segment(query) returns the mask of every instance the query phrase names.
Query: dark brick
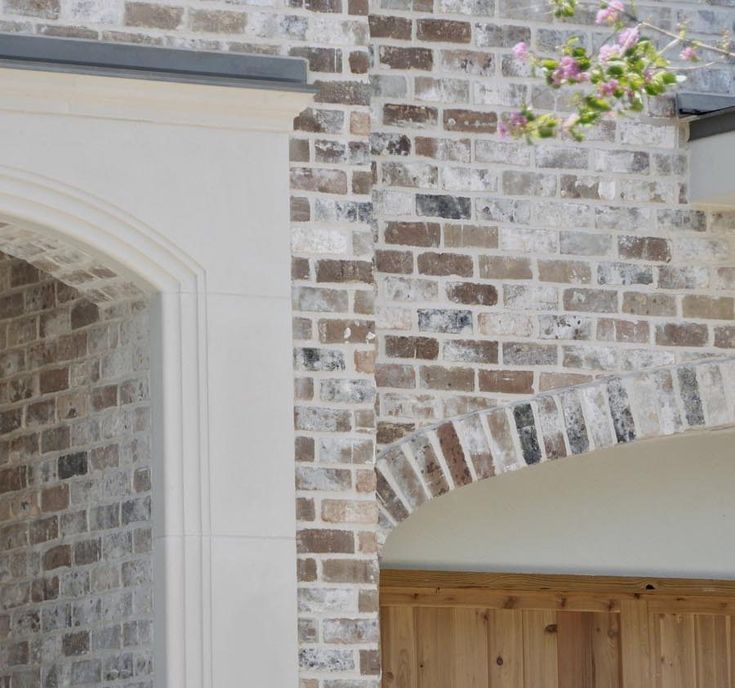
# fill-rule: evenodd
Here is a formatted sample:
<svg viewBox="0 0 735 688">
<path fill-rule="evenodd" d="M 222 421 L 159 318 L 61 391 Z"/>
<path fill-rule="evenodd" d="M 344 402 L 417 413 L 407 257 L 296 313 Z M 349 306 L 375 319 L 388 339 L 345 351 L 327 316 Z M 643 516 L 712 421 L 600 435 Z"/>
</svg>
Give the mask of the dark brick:
<svg viewBox="0 0 735 688">
<path fill-rule="evenodd" d="M 302 529 L 297 532 L 297 549 L 298 553 L 354 553 L 354 537 L 352 533 L 347 531 L 328 529 Z"/>
<path fill-rule="evenodd" d="M 412 21 L 408 18 L 392 16 L 383 16 L 371 14 L 369 17 L 369 26 L 371 38 L 389 38 L 401 40 L 410 40 L 412 31 Z"/>
<path fill-rule="evenodd" d="M 385 348 L 387 356 L 395 358 L 412 358 L 428 360 L 433 360 L 438 357 L 439 345 L 436 339 L 425 337 L 402 336 L 388 335 L 385 339 Z"/>
<path fill-rule="evenodd" d="M 71 323 L 72 329 L 78 329 L 94 323 L 99 320 L 99 310 L 96 304 L 88 301 L 80 301 L 73 306 L 71 312 Z"/>
<path fill-rule="evenodd" d="M 412 47 L 402 47 L 380 46 L 379 51 L 379 59 L 380 63 L 392 69 L 405 70 L 413 70 L 430 71 L 433 66 L 433 55 L 431 50 L 426 48 Z"/>
<path fill-rule="evenodd" d="M 419 19 L 417 22 L 417 36 L 419 40 L 443 42 L 462 43 L 469 43 L 472 35 L 471 26 L 468 22 L 446 20 L 440 19 Z"/>
<path fill-rule="evenodd" d="M 493 112 L 485 112 L 462 109 L 446 109 L 443 113 L 443 121 L 444 129 L 448 131 L 457 131 L 483 133 L 495 133 L 497 126 L 497 115 Z"/>
<path fill-rule="evenodd" d="M 416 194 L 416 211 L 418 215 L 438 217 L 453 219 L 468 219 L 471 215 L 471 200 L 467 197 L 458 197 L 447 195 Z"/>
<path fill-rule="evenodd" d="M 356 260 L 352 261 L 346 260 L 322 259 L 317 262 L 316 269 L 317 282 L 352 282 L 373 283 L 373 272 L 372 263 L 364 261 L 360 261 Z"/>
<path fill-rule="evenodd" d="M 497 304 L 498 296 L 496 287 L 492 285 L 466 282 L 453 282 L 446 285 L 447 298 L 454 303 L 459 303 L 471 305 L 477 305 L 492 306 Z"/>
<path fill-rule="evenodd" d="M 79 452 L 58 457 L 58 478 L 64 480 L 79 475 L 83 475 L 87 473 L 88 466 L 87 459 L 87 452 Z"/>
</svg>

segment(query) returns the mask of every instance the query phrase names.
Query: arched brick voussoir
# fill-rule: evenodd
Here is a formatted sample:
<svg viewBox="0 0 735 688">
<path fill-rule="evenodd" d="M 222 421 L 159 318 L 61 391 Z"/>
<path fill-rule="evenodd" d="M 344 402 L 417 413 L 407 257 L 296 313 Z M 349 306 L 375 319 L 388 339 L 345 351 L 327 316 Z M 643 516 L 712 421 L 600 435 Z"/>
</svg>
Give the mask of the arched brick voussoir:
<svg viewBox="0 0 735 688">
<path fill-rule="evenodd" d="M 86 299 L 100 305 L 125 299 L 138 298 L 145 296 L 143 290 L 129 278 L 118 273 L 98 258 L 83 249 L 37 231 L 22 223 L 0 221 L 0 251 L 26 262 L 83 294 Z"/>
<path fill-rule="evenodd" d="M 712 359 L 604 378 L 582 385 L 557 390 L 488 410 L 446 420 L 417 432 L 386 448 L 377 458 L 377 489 L 383 540 L 392 529 L 426 501 L 467 484 L 528 466 L 574 454 L 585 454 L 622 443 L 735 424 L 735 358 Z"/>
</svg>

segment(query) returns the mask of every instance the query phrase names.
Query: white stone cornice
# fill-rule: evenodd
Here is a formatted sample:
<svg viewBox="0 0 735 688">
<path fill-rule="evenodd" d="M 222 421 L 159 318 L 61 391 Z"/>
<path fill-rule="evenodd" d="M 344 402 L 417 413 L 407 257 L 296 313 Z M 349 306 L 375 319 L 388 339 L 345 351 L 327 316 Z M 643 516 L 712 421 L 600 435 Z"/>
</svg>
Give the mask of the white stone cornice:
<svg viewBox="0 0 735 688">
<path fill-rule="evenodd" d="M 313 100 L 313 93 L 290 90 L 247 88 L 78 74 L 0 68 L 0 111 L 22 112 L 133 121 L 232 129 L 283 132 L 291 130 L 293 118 Z"/>
</svg>

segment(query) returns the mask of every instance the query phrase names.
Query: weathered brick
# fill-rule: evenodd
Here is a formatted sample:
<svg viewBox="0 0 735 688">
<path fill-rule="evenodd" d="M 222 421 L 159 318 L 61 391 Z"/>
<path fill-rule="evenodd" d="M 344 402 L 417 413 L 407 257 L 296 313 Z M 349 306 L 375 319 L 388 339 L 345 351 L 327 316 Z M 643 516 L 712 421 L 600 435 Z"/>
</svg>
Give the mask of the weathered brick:
<svg viewBox="0 0 735 688">
<path fill-rule="evenodd" d="M 690 346 L 695 347 L 706 346 L 708 339 L 708 329 L 706 325 L 694 323 L 667 323 L 656 326 L 655 337 L 656 344 L 662 346 Z"/>
<path fill-rule="evenodd" d="M 563 296 L 564 308 L 569 311 L 580 311 L 604 313 L 609 313 L 617 311 L 617 292 L 595 289 L 572 288 L 564 290 Z"/>
<path fill-rule="evenodd" d="M 381 63 L 392 69 L 405 70 L 417 70 L 428 71 L 432 69 L 433 63 L 433 54 L 431 50 L 426 48 L 412 47 L 404 47 L 380 46 L 378 53 L 380 62 Z M 385 118 L 384 113 L 384 122 L 389 123 Z"/>
<path fill-rule="evenodd" d="M 672 316 L 676 315 L 676 302 L 674 297 L 664 294 L 637 292 L 625 292 L 623 295 L 622 312 L 635 315 L 666 316 Z"/>
<path fill-rule="evenodd" d="M 497 304 L 498 296 L 496 287 L 492 285 L 466 282 L 453 282 L 446 285 L 447 298 L 454 303 L 481 305 L 486 306 L 492 306 Z"/>
<path fill-rule="evenodd" d="M 403 17 L 391 16 L 382 16 L 372 13 L 369 17 L 369 25 L 371 38 L 389 38 L 401 40 L 411 40 L 412 23 L 411 19 Z"/>
<path fill-rule="evenodd" d="M 671 259 L 671 248 L 670 243 L 666 238 L 656 237 L 622 236 L 618 238 L 618 250 L 621 258 L 630 259 L 638 259 L 653 262 L 661 262 L 668 263 Z"/>
<path fill-rule="evenodd" d="M 297 551 L 300 553 L 349 553 L 354 552 L 354 537 L 352 533 L 348 531 L 329 529 L 302 529 L 297 532 Z"/>
<path fill-rule="evenodd" d="M 403 104 L 396 104 L 388 103 L 383 106 L 383 124 L 390 126 L 394 126 L 431 127 L 436 126 L 438 119 L 438 112 L 436 108 L 426 106 Z"/>
<path fill-rule="evenodd" d="M 422 274 L 443 276 L 450 275 L 455 275 L 469 277 L 473 275 L 473 260 L 471 256 L 451 253 L 444 253 L 426 252 L 419 255 L 417 259 L 418 272 Z"/>
<path fill-rule="evenodd" d="M 497 117 L 496 113 L 462 109 L 445 109 L 443 113 L 443 126 L 446 131 L 453 131 L 483 133 L 495 133 L 497 126 Z"/>
<path fill-rule="evenodd" d="M 466 219 L 470 217 L 471 213 L 471 198 L 446 195 L 416 194 L 416 214 L 423 216 L 429 216 L 446 218 L 451 219 Z"/>
<path fill-rule="evenodd" d="M 445 246 L 455 248 L 467 247 L 490 248 L 497 248 L 498 244 L 498 233 L 496 227 L 486 227 L 474 225 L 466 225 L 446 224 L 444 227 L 444 238 Z"/>
<path fill-rule="evenodd" d="M 372 264 L 366 261 L 350 260 L 321 259 L 316 262 L 316 274 L 317 282 L 352 282 L 373 283 L 373 271 Z"/>
<path fill-rule="evenodd" d="M 412 358 L 428 360 L 437 359 L 439 348 L 438 340 L 427 337 L 403 336 L 389 335 L 385 337 L 385 350 L 387 356 L 397 358 Z"/>
<path fill-rule="evenodd" d="M 457 362 L 470 362 L 486 364 L 493 364 L 498 362 L 498 343 L 493 341 L 457 340 L 445 341 L 443 346 L 442 355 L 443 360 Z"/>
<path fill-rule="evenodd" d="M 389 222 L 386 226 L 384 233 L 386 243 L 393 244 L 398 244 L 427 247 L 438 247 L 442 236 L 439 223 L 413 222 Z"/>
<path fill-rule="evenodd" d="M 183 7 L 174 7 L 156 4 L 141 2 L 127 2 L 125 5 L 125 14 L 124 21 L 126 25 L 130 26 L 152 28 L 170 30 L 176 30 L 181 24 L 184 13 Z"/>
<path fill-rule="evenodd" d="M 530 260 L 527 258 L 521 258 L 501 256 L 491 256 L 481 255 L 479 258 L 479 277 L 486 279 L 502 280 L 517 279 L 530 279 L 532 275 Z"/>
<path fill-rule="evenodd" d="M 467 22 L 456 21 L 440 19 L 419 19 L 417 22 L 417 36 L 418 40 L 457 43 L 469 43 L 471 39 L 471 25 Z"/>
<path fill-rule="evenodd" d="M 591 282 L 591 269 L 589 264 L 581 261 L 563 260 L 538 260 L 539 280 L 543 282 L 565 283 L 572 284 L 586 284 Z"/>
<path fill-rule="evenodd" d="M 714 297 L 695 295 L 688 295 L 683 298 L 682 305 L 682 313 L 685 318 L 696 318 L 722 320 L 731 320 L 735 319 L 735 300 L 731 297 Z"/>
<path fill-rule="evenodd" d="M 485 392 L 509 394 L 529 394 L 533 393 L 533 385 L 534 377 L 533 372 L 529 371 L 507 370 L 480 370 L 478 374 L 479 378 L 479 389 Z"/>
</svg>

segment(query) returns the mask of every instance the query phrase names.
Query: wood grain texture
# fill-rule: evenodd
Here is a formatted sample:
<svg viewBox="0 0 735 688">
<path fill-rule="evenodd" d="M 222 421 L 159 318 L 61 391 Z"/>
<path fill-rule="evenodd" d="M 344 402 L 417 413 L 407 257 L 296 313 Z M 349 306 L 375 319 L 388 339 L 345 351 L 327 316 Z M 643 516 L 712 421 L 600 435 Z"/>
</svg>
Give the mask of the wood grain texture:
<svg viewBox="0 0 735 688">
<path fill-rule="evenodd" d="M 596 593 L 617 595 L 625 593 L 652 596 L 663 594 L 678 596 L 735 597 L 735 580 L 684 579 L 572 575 L 491 573 L 385 569 L 381 570 L 380 583 L 382 587 L 437 588 L 479 588 L 511 591 Z"/>
<path fill-rule="evenodd" d="M 525 684 L 537 688 L 558 688 L 557 636 L 558 638 L 557 613 L 552 610 L 529 610 L 523 612 L 524 675 Z"/>
<path fill-rule="evenodd" d="M 624 600 L 621 604 L 620 627 L 622 684 L 623 688 L 649 688 L 652 684 L 651 661 L 652 663 L 651 643 L 649 627 L 649 612 L 646 600 L 642 599 Z"/>
<path fill-rule="evenodd" d="M 416 647 L 417 635 L 414 623 L 414 610 L 410 608 L 404 608 L 395 607 L 381 609 L 382 658 L 383 686 L 393 688 L 418 688 L 417 660 Z"/>
<path fill-rule="evenodd" d="M 384 688 L 735 688 L 735 596 L 725 594 L 721 587 L 707 597 L 701 581 L 660 588 L 645 594 L 611 589 L 607 578 L 597 589 L 589 577 L 567 577 L 554 589 L 533 590 L 534 575 L 524 583 L 519 575 L 495 577 L 491 578 L 506 587 L 499 589 L 474 585 L 451 587 L 420 585 L 412 574 L 399 583 L 397 576 L 384 578 L 380 593 Z M 455 584 L 469 575 L 440 573 L 438 578 Z M 586 580 L 585 590 L 566 589 L 569 583 L 578 578 Z M 675 595 L 670 591 L 679 587 L 698 593 Z M 470 573 L 468 580 L 479 581 Z"/>
<path fill-rule="evenodd" d="M 523 630 L 523 616 L 520 610 L 497 609 L 489 611 L 488 623 L 489 659 L 489 675 L 491 688 L 524 688 L 524 653 Z"/>
</svg>

